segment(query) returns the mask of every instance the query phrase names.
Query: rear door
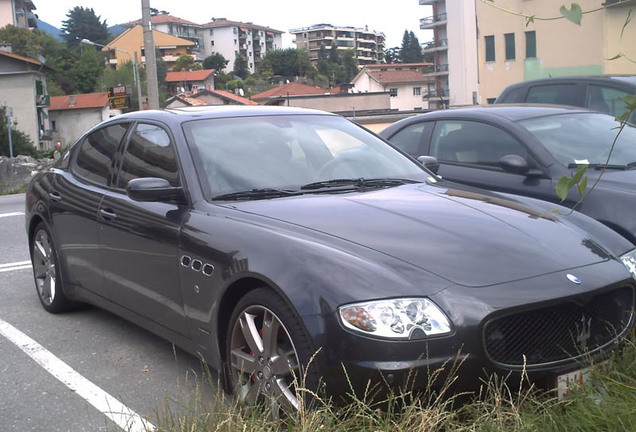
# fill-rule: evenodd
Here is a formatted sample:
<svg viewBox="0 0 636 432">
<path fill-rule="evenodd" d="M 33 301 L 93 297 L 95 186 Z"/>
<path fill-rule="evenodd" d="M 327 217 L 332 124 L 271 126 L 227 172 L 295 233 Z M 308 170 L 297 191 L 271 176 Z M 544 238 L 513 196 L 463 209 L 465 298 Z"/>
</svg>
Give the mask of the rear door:
<svg viewBox="0 0 636 432">
<path fill-rule="evenodd" d="M 74 160 L 70 160 L 70 171 L 56 170 L 56 175 L 50 177 L 49 193 L 52 233 L 57 244 L 62 265 L 67 271 L 65 282 L 68 290 L 85 289 L 103 297 L 102 272 L 99 263 L 97 227 L 99 204 L 111 180 L 117 150 L 131 123 L 122 122 L 102 127 L 90 133 L 79 143 Z"/>
<path fill-rule="evenodd" d="M 145 122 L 135 124 L 123 152 L 120 171 L 114 180 L 113 188 L 105 194 L 99 208 L 99 231 L 100 257 L 105 283 L 108 287 L 108 296 L 111 301 L 147 318 L 164 327 L 183 335 L 187 333 L 180 287 L 179 270 L 180 261 L 179 241 L 182 222 L 189 212 L 189 208 L 168 202 L 138 202 L 128 197 L 125 190 L 129 181 L 136 178 L 151 177 L 167 179 L 173 187 L 181 186 L 182 182 L 173 139 L 167 128 L 160 124 Z"/>
</svg>

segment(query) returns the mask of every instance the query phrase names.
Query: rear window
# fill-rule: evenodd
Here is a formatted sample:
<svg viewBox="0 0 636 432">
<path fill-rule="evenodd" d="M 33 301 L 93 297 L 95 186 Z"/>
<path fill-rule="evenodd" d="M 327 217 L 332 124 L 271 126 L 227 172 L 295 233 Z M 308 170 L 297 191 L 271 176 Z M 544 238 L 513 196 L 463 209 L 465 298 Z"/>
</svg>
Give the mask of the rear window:
<svg viewBox="0 0 636 432">
<path fill-rule="evenodd" d="M 534 86 L 529 89 L 526 102 L 530 103 L 549 104 L 555 104 L 577 106 L 584 106 L 584 96 L 581 91 L 583 88 L 575 84 L 552 84 L 550 85 Z"/>
</svg>

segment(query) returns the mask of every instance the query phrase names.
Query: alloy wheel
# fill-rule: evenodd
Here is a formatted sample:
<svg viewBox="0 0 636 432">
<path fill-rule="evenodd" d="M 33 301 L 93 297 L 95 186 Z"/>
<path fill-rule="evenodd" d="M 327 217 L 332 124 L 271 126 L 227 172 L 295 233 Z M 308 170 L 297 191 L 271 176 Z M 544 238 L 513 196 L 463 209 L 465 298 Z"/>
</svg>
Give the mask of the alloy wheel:
<svg viewBox="0 0 636 432">
<path fill-rule="evenodd" d="M 239 315 L 232 330 L 230 345 L 230 364 L 236 393 L 241 401 L 249 405 L 261 404 L 270 404 L 274 415 L 291 414 L 299 409 L 299 404 L 296 385 L 301 379 L 301 370 L 297 352 L 289 333 L 280 319 L 270 310 L 264 306 L 256 305 L 245 308 Z"/>
</svg>

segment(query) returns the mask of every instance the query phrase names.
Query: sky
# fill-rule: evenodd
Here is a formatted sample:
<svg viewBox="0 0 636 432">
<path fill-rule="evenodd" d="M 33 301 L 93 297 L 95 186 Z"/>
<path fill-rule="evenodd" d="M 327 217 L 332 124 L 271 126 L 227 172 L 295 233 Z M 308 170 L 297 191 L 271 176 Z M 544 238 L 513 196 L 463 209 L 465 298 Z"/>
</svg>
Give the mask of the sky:
<svg viewBox="0 0 636 432">
<path fill-rule="evenodd" d="M 270 27 L 287 33 L 283 35 L 283 48 L 295 47 L 292 36 L 288 30 L 326 23 L 336 26 L 350 26 L 383 32 L 387 38 L 386 48 L 401 46 L 404 30 L 413 31 L 421 43 L 432 40 L 432 33 L 419 30 L 419 20 L 432 14 L 431 6 L 420 6 L 418 0 L 393 0 L 390 4 L 374 1 L 362 0 L 242 0 L 236 1 L 220 0 L 150 0 L 150 8 L 168 11 L 171 15 L 199 24 L 204 24 L 211 21 L 213 17 L 256 24 Z M 141 0 L 32 0 L 36 7 L 35 13 L 44 21 L 60 29 L 69 10 L 77 6 L 92 8 L 97 16 L 109 26 L 135 20 L 141 18 Z"/>
</svg>

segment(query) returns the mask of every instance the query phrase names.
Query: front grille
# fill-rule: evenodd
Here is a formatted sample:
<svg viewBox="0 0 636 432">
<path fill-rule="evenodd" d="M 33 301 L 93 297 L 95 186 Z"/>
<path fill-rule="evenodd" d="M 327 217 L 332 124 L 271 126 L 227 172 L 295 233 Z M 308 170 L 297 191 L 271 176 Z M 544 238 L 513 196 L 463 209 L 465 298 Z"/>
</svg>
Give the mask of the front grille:
<svg viewBox="0 0 636 432">
<path fill-rule="evenodd" d="M 612 342 L 618 335 L 623 333 L 631 321 L 634 310 L 634 296 L 632 287 L 625 287 L 597 295 L 584 301 L 574 299 L 554 306 L 521 312 L 495 319 L 487 323 L 484 329 L 484 339 L 486 352 L 494 362 L 507 366 L 530 366 L 555 362 L 576 357 L 600 348 Z"/>
</svg>

